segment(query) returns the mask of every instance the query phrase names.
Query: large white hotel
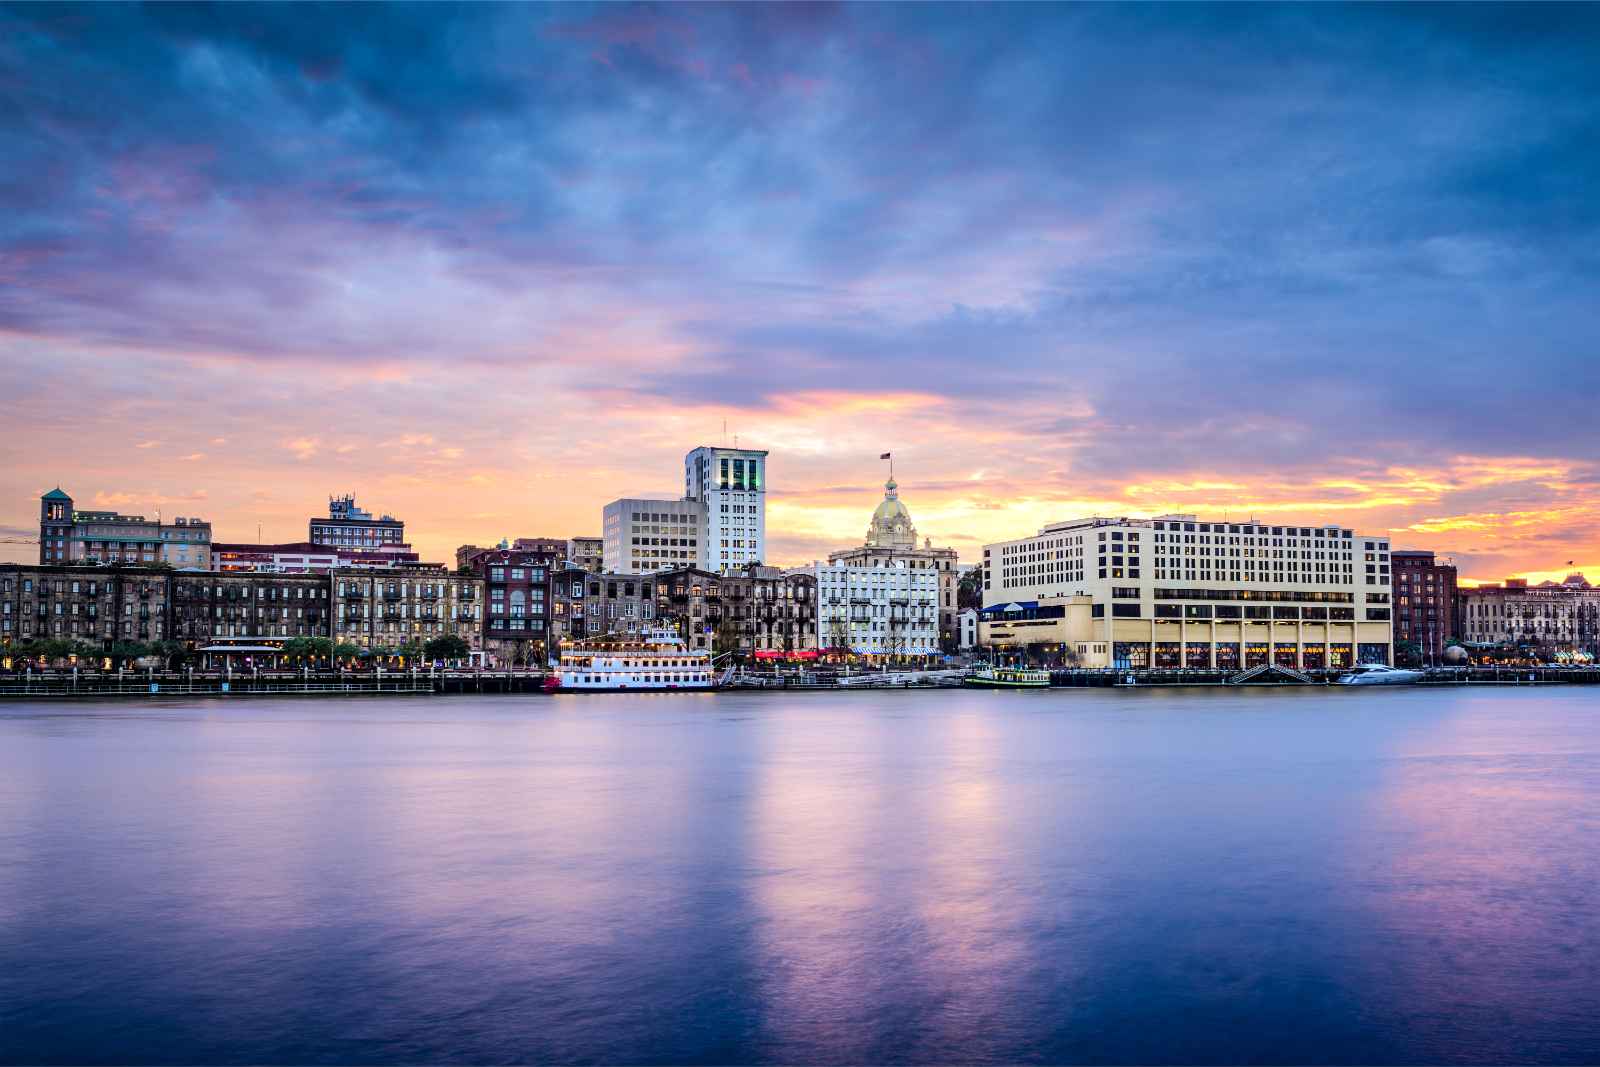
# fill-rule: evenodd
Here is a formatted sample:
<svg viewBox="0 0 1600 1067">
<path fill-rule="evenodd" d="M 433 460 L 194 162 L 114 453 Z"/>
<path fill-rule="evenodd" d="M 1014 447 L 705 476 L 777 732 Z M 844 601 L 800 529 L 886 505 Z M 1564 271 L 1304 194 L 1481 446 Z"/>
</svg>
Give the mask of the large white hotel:
<svg viewBox="0 0 1600 1067">
<path fill-rule="evenodd" d="M 1095 517 L 1048 525 L 1033 537 L 987 545 L 983 555 L 983 607 L 979 622 L 979 643 L 1015 650 L 1029 645 L 1046 658 L 1072 660 L 1089 667 L 1244 669 L 1266 663 L 1305 669 L 1345 667 L 1357 662 L 1392 662 L 1391 577 L 1388 539 L 1334 526 L 1284 526 L 1256 522 L 1204 521 L 1187 514 L 1144 519 Z"/>
</svg>

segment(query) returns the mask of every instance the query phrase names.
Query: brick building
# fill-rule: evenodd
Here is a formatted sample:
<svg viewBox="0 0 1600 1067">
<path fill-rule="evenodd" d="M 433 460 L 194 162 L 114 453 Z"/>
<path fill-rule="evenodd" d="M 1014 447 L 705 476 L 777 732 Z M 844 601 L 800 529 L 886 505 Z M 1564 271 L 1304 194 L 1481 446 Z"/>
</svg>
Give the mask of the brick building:
<svg viewBox="0 0 1600 1067">
<path fill-rule="evenodd" d="M 1457 568 L 1451 564 L 1437 562 L 1433 551 L 1393 550 L 1390 555 L 1394 602 L 1394 639 L 1396 643 L 1413 642 L 1420 647 L 1423 664 L 1438 664 L 1449 641 L 1463 637 L 1457 606 Z"/>
<path fill-rule="evenodd" d="M 103 649 L 117 642 L 155 642 L 170 637 L 168 612 L 170 574 L 146 568 L 0 564 L 0 645 L 8 646 L 36 639 L 76 640 Z"/>
<path fill-rule="evenodd" d="M 409 643 L 422 644 L 439 637 L 452 635 L 462 638 L 473 653 L 484 649 L 483 580 L 476 576 L 452 575 L 441 567 L 391 568 L 382 572 L 368 569 L 339 569 L 327 578 L 332 587 L 332 635 L 335 642 L 347 642 L 366 650 L 395 650 Z"/>
<path fill-rule="evenodd" d="M 177 517 L 170 522 L 114 512 L 76 510 L 73 498 L 58 487 L 40 497 L 40 564 L 98 563 L 103 564 L 165 564 L 176 569 L 207 570 L 211 565 L 211 524 L 199 518 Z"/>
<path fill-rule="evenodd" d="M 558 554 L 549 551 L 519 550 L 511 547 L 480 549 L 464 546 L 458 553 L 458 566 L 476 575 L 484 584 L 482 648 L 491 665 L 541 666 L 548 662 L 551 641 L 552 595 L 552 572 L 561 565 Z"/>
</svg>

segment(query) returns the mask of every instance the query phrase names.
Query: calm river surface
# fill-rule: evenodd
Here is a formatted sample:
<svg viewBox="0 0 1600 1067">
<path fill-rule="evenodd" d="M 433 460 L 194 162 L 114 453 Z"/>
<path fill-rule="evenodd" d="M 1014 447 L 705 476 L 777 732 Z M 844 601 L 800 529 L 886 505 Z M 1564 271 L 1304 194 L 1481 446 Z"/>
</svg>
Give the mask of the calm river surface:
<svg viewBox="0 0 1600 1067">
<path fill-rule="evenodd" d="M 0 706 L 0 1061 L 37 1063 L 624 1062 L 1593 1062 L 1600 1058 L 1600 690 L 1548 689 L 1366 691 L 1094 691 L 388 698 Z"/>
</svg>

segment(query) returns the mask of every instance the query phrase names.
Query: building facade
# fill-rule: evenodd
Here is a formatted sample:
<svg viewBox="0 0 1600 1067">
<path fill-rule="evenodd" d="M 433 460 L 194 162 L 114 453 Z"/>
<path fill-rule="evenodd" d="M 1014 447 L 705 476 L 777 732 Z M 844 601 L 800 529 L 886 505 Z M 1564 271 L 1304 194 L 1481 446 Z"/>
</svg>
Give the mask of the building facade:
<svg viewBox="0 0 1600 1067">
<path fill-rule="evenodd" d="M 464 565 L 484 582 L 482 649 L 493 666 L 542 666 L 548 662 L 552 648 L 552 625 L 554 596 L 552 574 L 562 563 L 556 552 L 499 548 L 480 550 L 467 557 Z"/>
<path fill-rule="evenodd" d="M 704 570 L 725 573 L 737 572 L 748 564 L 765 562 L 766 451 L 702 446 L 690 451 L 685 458 L 685 499 L 701 504 L 704 516 L 704 533 L 695 565 Z"/>
<path fill-rule="evenodd" d="M 1358 662 L 1392 662 L 1391 567 L 1388 540 L 1333 526 L 1307 527 L 1199 520 L 1194 515 L 1168 515 L 1153 519 L 1091 518 L 1049 525 L 1034 536 L 985 546 L 979 644 L 1092 667 L 1241 669 L 1267 663 L 1306 669 L 1347 667 Z"/>
<path fill-rule="evenodd" d="M 58 487 L 40 498 L 40 564 L 94 563 L 111 565 L 128 564 L 163 564 L 179 570 L 208 570 L 211 565 L 211 523 L 199 518 L 179 517 L 169 522 L 113 512 L 76 510 L 71 496 Z"/>
<path fill-rule="evenodd" d="M 625 498 L 608 503 L 603 510 L 603 567 L 607 572 L 623 574 L 648 574 L 663 570 L 696 565 L 705 542 L 705 512 L 701 501 Z"/>
<path fill-rule="evenodd" d="M 141 567 L 0 564 L 0 647 L 11 647 L 35 639 L 75 640 L 102 651 L 119 642 L 155 642 L 170 638 L 169 615 L 170 574 Z"/>
<path fill-rule="evenodd" d="M 810 569 L 816 583 L 818 644 L 825 652 L 887 657 L 929 656 L 939 652 L 938 628 L 939 578 L 935 570 L 898 563 L 885 566 L 855 566 L 839 563 L 815 563 Z"/>
<path fill-rule="evenodd" d="M 330 583 L 328 577 L 310 574 L 271 574 L 265 571 L 174 575 L 171 580 L 171 637 L 196 650 L 218 641 L 259 645 L 281 642 L 295 637 L 329 637 Z"/>
<path fill-rule="evenodd" d="M 1561 583 L 1547 582 L 1532 586 L 1522 579 L 1509 579 L 1504 582 L 1460 589 L 1459 598 L 1463 636 L 1470 649 L 1497 646 L 1519 646 L 1551 656 L 1574 650 L 1600 655 L 1600 588 L 1592 586 L 1582 574 L 1572 574 Z"/>
<path fill-rule="evenodd" d="M 656 618 L 658 576 L 617 573 L 589 573 L 569 566 L 554 579 L 554 608 L 556 629 L 563 644 L 602 638 L 625 640 L 635 639 L 659 625 Z"/>
<path fill-rule="evenodd" d="M 404 522 L 387 514 L 377 517 L 357 505 L 354 496 L 348 494 L 341 497 L 329 497 L 328 517 L 312 517 L 309 521 L 309 539 L 313 544 L 371 551 L 408 551 L 410 546 L 405 543 Z"/>
<path fill-rule="evenodd" d="M 752 657 L 757 653 L 796 653 L 817 651 L 815 574 L 750 564 L 735 574 L 722 574 L 700 568 L 685 568 L 656 575 L 657 617 L 661 624 L 675 629 L 690 649 Z"/>
<path fill-rule="evenodd" d="M 1463 638 L 1457 600 L 1457 569 L 1453 564 L 1439 563 L 1432 551 L 1396 550 L 1391 552 L 1391 572 L 1394 602 L 1394 639 L 1396 644 L 1411 642 L 1417 644 L 1423 664 L 1433 665 L 1442 662 L 1444 650 L 1450 641 Z"/>
<path fill-rule="evenodd" d="M 396 650 L 408 644 L 421 644 L 438 637 L 450 635 L 462 638 L 473 653 L 484 650 L 484 580 L 476 576 L 451 575 L 441 567 L 395 568 L 380 572 L 369 569 L 341 568 L 328 577 L 332 590 L 332 638 L 367 651 Z"/>
<path fill-rule="evenodd" d="M 222 572 L 301 573 L 326 574 L 337 568 L 388 568 L 420 565 L 418 554 L 409 551 L 356 549 L 321 545 L 308 542 L 277 544 L 255 544 L 213 543 L 212 548 L 213 568 Z"/>
<path fill-rule="evenodd" d="M 567 539 L 566 561 L 588 572 L 600 572 L 604 566 L 604 537 L 581 536 Z"/>
<path fill-rule="evenodd" d="M 907 507 L 898 497 L 898 487 L 892 475 L 885 485 L 885 496 L 872 515 L 863 546 L 830 553 L 828 563 L 856 567 L 877 567 L 903 565 L 909 568 L 932 570 L 937 576 L 938 598 L 939 644 L 944 651 L 955 651 L 959 642 L 957 621 L 959 573 L 958 553 L 953 548 L 933 548 L 930 538 L 918 545 L 918 534 Z"/>
</svg>

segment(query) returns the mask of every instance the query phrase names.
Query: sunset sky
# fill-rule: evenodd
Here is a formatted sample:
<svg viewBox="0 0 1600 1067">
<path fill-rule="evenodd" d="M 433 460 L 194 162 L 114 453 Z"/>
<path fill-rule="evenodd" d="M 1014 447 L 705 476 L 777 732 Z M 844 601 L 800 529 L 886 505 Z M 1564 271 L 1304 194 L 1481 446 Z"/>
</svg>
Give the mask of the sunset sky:
<svg viewBox="0 0 1600 1067">
<path fill-rule="evenodd" d="M 725 438 L 769 450 L 771 562 L 800 563 L 862 539 L 889 452 L 919 530 L 975 560 L 980 545 L 1084 514 L 1146 515 L 1169 511 L 1346 525 L 1454 556 L 1468 579 L 1600 568 L 1600 8 L 1082 6 L 133 7 L 41 5 L 0 9 L 0 537 L 35 537 L 38 495 L 59 483 L 83 506 L 210 518 L 219 540 L 299 539 L 332 492 L 402 517 L 424 558 L 444 560 L 464 541 L 600 533 L 600 507 L 615 496 L 681 493 L 681 454 Z M 2 544 L 3 559 L 36 559 L 34 545 Z"/>
</svg>

